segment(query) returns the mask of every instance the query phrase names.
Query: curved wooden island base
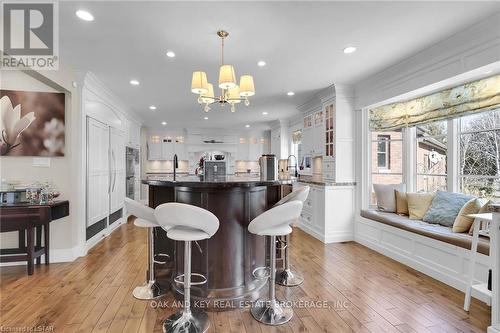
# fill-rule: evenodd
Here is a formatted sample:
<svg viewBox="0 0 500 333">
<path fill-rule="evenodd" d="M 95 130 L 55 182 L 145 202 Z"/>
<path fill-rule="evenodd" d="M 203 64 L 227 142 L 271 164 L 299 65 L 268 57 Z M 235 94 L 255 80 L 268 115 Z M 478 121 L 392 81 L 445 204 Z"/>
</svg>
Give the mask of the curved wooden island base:
<svg viewBox="0 0 500 333">
<path fill-rule="evenodd" d="M 154 208 L 163 203 L 170 202 L 178 202 L 199 206 L 212 212 L 219 218 L 220 224 L 218 232 L 210 239 L 198 242 L 201 250 L 194 243 L 192 250 L 192 272 L 201 274 L 207 277 L 207 284 L 192 286 L 191 293 L 194 304 L 216 310 L 221 310 L 245 306 L 244 302 L 257 299 L 267 281 L 255 278 L 252 273 L 255 268 L 265 266 L 266 256 L 266 237 L 253 235 L 246 229 L 251 220 L 268 209 L 280 199 L 282 181 L 261 181 L 257 179 L 234 177 L 208 181 L 198 177 L 183 177 L 174 182 L 164 178 L 144 181 L 142 182 L 149 185 L 149 205 Z M 183 243 L 168 239 L 162 228 L 157 228 L 155 239 L 155 254 L 163 253 L 168 255 L 167 264 L 155 264 L 155 271 L 157 280 L 163 288 L 171 288 L 178 298 L 182 297 L 184 287 L 172 281 L 174 277 L 183 273 Z"/>
</svg>

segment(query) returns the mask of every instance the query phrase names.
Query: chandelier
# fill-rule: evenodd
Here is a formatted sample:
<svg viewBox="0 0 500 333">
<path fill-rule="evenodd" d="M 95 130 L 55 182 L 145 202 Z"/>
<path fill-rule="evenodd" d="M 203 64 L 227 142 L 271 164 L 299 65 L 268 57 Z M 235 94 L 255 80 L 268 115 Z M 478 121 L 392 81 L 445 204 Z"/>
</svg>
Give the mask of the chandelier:
<svg viewBox="0 0 500 333">
<path fill-rule="evenodd" d="M 219 74 L 218 86 L 221 90 L 220 96 L 216 97 L 214 94 L 214 89 L 212 84 L 208 83 L 206 73 L 202 71 L 197 71 L 193 72 L 192 76 L 191 91 L 199 96 L 198 103 L 204 105 L 203 111 L 207 112 L 211 109 L 210 104 L 219 103 L 224 106 L 228 103 L 231 107 L 231 112 L 235 112 L 235 105 L 243 101 L 246 107 L 250 105 L 249 97 L 255 95 L 254 81 L 252 75 L 242 75 L 238 85 L 235 78 L 235 71 L 233 65 L 224 64 L 224 39 L 228 37 L 228 32 L 221 30 L 216 33 L 221 39 L 221 64 Z"/>
</svg>

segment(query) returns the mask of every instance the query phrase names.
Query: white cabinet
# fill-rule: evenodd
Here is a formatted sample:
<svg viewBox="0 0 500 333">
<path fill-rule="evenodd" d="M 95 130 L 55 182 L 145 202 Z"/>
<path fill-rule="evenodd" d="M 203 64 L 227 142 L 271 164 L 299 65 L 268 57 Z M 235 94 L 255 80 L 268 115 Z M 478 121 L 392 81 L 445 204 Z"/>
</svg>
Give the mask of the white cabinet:
<svg viewBox="0 0 500 333">
<path fill-rule="evenodd" d="M 325 186 L 300 183 L 294 184 L 294 191 L 297 187 L 310 186 L 309 197 L 305 200 L 299 221 L 299 227 L 316 238 L 326 243 L 349 241 L 353 239 L 354 235 L 354 209 L 355 186 Z"/>
<path fill-rule="evenodd" d="M 87 202 L 86 206 L 87 210 L 86 214 L 87 216 L 86 226 L 88 227 L 107 218 L 108 214 L 108 200 L 110 181 L 110 171 L 108 158 L 109 150 L 109 126 L 91 118 L 87 118 L 87 173 L 86 177 L 87 187 L 86 196 Z"/>
<path fill-rule="evenodd" d="M 323 111 L 320 111 L 304 116 L 304 124 L 302 132 L 302 151 L 303 155 L 320 156 L 324 154 L 324 132 L 323 127 L 324 119 L 324 115 Z"/>
<path fill-rule="evenodd" d="M 267 139 L 262 136 L 256 135 L 252 135 L 248 137 L 240 137 L 238 141 L 236 156 L 236 160 L 253 161 L 258 161 L 262 154 L 266 153 L 269 149 L 266 149 L 267 145 Z"/>
<path fill-rule="evenodd" d="M 111 127 L 109 140 L 110 144 L 110 201 L 110 214 L 114 213 L 123 207 L 125 195 L 125 187 L 126 183 L 125 178 L 125 158 L 126 160 L 125 151 L 125 133 L 115 128 Z"/>
<path fill-rule="evenodd" d="M 173 159 L 174 153 L 175 155 L 174 144 L 174 140 L 172 137 L 168 136 L 161 139 L 161 160 L 168 160 Z"/>
<path fill-rule="evenodd" d="M 313 133 L 313 128 L 304 128 L 302 132 L 302 154 L 305 155 L 312 155 L 313 151 L 314 142 Z"/>
<path fill-rule="evenodd" d="M 163 133 L 153 132 L 148 134 L 147 145 L 147 154 L 148 160 L 172 160 L 175 154 L 177 154 L 179 160 L 187 160 L 187 154 L 185 144 L 185 139 L 183 135 L 173 134 L 166 135 Z"/>
<path fill-rule="evenodd" d="M 86 149 L 87 153 L 86 196 L 87 201 L 86 208 L 86 213 L 87 239 L 91 238 L 117 220 L 121 215 L 120 211 L 123 207 L 125 195 L 126 182 L 125 175 L 125 146 L 128 140 L 125 132 L 87 116 L 87 145 Z"/>
<path fill-rule="evenodd" d="M 249 153 L 248 160 L 253 161 L 258 161 L 262 154 L 262 149 L 261 138 L 257 137 L 252 137 L 250 138 L 249 139 Z"/>
<path fill-rule="evenodd" d="M 312 138 L 313 136 L 312 154 L 315 156 L 322 156 L 324 153 L 324 131 L 323 129 L 324 115 L 323 111 L 319 111 L 314 113 L 313 118 L 313 126 L 312 133 L 313 131 Z"/>
<path fill-rule="evenodd" d="M 147 144 L 147 159 L 150 160 L 161 160 L 162 158 L 162 145 L 163 143 L 161 138 L 159 134 L 153 133 L 155 134 L 150 134 L 148 135 Z"/>
</svg>

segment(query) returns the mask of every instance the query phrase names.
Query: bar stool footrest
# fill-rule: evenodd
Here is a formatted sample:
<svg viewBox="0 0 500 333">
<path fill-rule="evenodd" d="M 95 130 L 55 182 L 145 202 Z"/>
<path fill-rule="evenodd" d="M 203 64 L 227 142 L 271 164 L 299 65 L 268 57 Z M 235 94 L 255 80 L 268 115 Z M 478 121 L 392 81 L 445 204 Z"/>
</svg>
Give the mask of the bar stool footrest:
<svg viewBox="0 0 500 333">
<path fill-rule="evenodd" d="M 157 264 L 165 264 L 169 261 L 166 260 L 171 257 L 167 254 L 159 253 L 155 255 L 154 254 L 154 258 L 153 262 Z"/>
<path fill-rule="evenodd" d="M 203 279 L 200 281 L 195 281 L 191 280 L 190 285 L 194 286 L 199 285 L 205 284 L 207 282 L 207 278 L 204 275 L 196 273 L 191 273 L 192 278 L 193 277 L 197 277 Z M 174 278 L 174 282 L 183 285 L 185 284 L 184 279 L 185 274 L 180 274 L 182 275 L 179 275 Z"/>
<path fill-rule="evenodd" d="M 257 267 L 252 271 L 252 275 L 257 279 L 267 279 L 270 277 L 271 273 L 271 272 L 269 267 Z"/>
</svg>

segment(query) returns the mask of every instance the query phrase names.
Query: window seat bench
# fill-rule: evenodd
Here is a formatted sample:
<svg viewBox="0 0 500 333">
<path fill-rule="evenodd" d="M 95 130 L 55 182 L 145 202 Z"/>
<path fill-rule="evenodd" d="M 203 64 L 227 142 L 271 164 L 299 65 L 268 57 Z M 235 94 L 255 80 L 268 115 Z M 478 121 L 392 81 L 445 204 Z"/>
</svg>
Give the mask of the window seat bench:
<svg viewBox="0 0 500 333">
<path fill-rule="evenodd" d="M 403 216 L 392 213 L 387 213 L 372 209 L 367 210 L 361 210 L 361 216 L 385 224 L 411 232 L 440 241 L 466 249 L 470 250 L 472 243 L 472 236 L 467 233 L 454 233 L 451 227 L 447 227 L 429 223 L 418 220 L 410 220 L 408 216 Z M 488 256 L 489 250 L 489 239 L 485 237 L 479 237 L 478 252 Z"/>
<path fill-rule="evenodd" d="M 432 224 L 417 220 L 411 220 L 406 216 L 401 216 L 394 213 L 387 213 L 372 209 L 360 210 L 355 226 L 355 241 L 376 251 L 457 289 L 465 291 L 468 280 L 470 249 L 472 242 L 472 236 L 467 233 L 453 233 L 451 228 Z M 481 237 L 478 246 L 478 253 L 475 272 L 475 282 L 486 282 L 488 274 L 489 239 Z M 478 298 L 486 302 L 487 299 Z"/>
</svg>

